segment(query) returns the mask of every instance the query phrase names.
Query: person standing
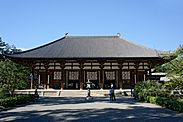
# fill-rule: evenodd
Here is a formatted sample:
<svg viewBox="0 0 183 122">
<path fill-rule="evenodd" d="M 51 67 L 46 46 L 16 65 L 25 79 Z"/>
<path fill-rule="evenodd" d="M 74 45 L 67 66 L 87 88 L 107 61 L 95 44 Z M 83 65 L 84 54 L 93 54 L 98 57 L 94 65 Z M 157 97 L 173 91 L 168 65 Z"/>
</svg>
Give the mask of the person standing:
<svg viewBox="0 0 183 122">
<path fill-rule="evenodd" d="M 112 97 L 113 99 L 112 93 L 113 95 L 112 87 L 109 91 L 110 99 L 110 101 L 114 101 L 113 100 Z"/>
<path fill-rule="evenodd" d="M 113 84 L 111 83 L 110 96 L 110 101 L 116 101 L 114 89 Z"/>
</svg>

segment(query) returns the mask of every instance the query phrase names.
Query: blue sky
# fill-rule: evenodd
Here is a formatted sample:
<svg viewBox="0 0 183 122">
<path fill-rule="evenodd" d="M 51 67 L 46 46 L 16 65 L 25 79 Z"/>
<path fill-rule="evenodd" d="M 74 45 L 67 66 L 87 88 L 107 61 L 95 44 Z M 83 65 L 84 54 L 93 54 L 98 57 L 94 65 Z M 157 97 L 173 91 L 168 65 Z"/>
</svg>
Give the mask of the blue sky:
<svg viewBox="0 0 183 122">
<path fill-rule="evenodd" d="M 22 0 L 0 0 L 0 37 L 2 37 L 2 40 L 10 44 L 14 44 L 17 48 L 28 49 L 42 45 L 64 36 L 67 31 L 71 35 L 75 35 L 84 36 L 89 35 L 93 36 L 102 35 L 115 35 L 119 32 L 123 36 L 121 37 L 125 39 L 141 45 L 159 50 L 174 50 L 181 44 L 183 44 L 183 0 L 89 0 Z"/>
</svg>

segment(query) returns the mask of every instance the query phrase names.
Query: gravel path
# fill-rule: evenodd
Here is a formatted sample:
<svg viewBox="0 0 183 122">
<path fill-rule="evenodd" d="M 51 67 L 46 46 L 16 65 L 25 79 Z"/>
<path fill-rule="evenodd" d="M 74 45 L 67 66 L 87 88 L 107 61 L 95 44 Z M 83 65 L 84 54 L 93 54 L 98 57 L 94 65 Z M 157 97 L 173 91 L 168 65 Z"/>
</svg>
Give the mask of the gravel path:
<svg viewBox="0 0 183 122">
<path fill-rule="evenodd" d="M 145 121 L 164 122 L 183 122 L 183 114 L 178 113 L 161 107 L 159 106 L 148 103 L 143 103 L 135 101 L 133 98 L 127 97 L 120 97 L 115 101 L 109 102 L 109 98 L 103 97 L 96 97 L 90 101 L 86 101 L 84 97 L 41 97 L 37 102 L 27 105 L 18 107 L 10 108 L 9 109 L 0 111 L 0 121 L 11 121 L 20 122 L 18 121 L 27 122 L 39 122 L 74 121 L 105 121 L 103 122 L 110 121 L 134 121 L 141 122 Z"/>
</svg>

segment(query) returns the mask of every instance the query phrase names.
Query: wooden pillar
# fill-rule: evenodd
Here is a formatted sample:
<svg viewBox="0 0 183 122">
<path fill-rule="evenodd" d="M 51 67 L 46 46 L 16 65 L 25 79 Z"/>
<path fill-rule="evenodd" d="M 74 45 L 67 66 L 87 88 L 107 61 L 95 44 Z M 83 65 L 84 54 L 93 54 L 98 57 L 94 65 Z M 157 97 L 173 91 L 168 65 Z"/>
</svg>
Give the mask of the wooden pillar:
<svg viewBox="0 0 183 122">
<path fill-rule="evenodd" d="M 146 70 L 144 73 L 144 81 L 146 81 Z"/>
<path fill-rule="evenodd" d="M 48 72 L 47 77 L 47 89 L 49 89 L 50 83 L 50 76 Z"/>
<path fill-rule="evenodd" d="M 34 68 L 32 68 L 31 77 L 31 89 L 33 89 L 34 77 Z"/>
<path fill-rule="evenodd" d="M 80 62 L 80 67 L 79 65 L 80 69 L 80 73 L 79 71 L 80 75 L 79 79 L 80 78 L 79 80 L 80 82 L 80 90 L 83 90 L 84 78 L 84 73 L 83 69 L 84 67 L 84 63 L 82 62 Z"/>
<path fill-rule="evenodd" d="M 65 89 L 64 88 L 65 76 L 65 69 L 62 69 L 62 75 L 61 86 L 61 90 Z"/>
<path fill-rule="evenodd" d="M 120 62 L 119 65 L 119 83 L 120 89 L 121 91 L 123 86 L 122 75 L 122 62 Z"/>
<path fill-rule="evenodd" d="M 151 80 L 151 68 L 149 68 L 149 80 Z"/>
<path fill-rule="evenodd" d="M 135 78 L 136 80 L 135 85 L 138 81 L 139 83 L 138 70 L 139 66 L 139 62 L 136 62 L 135 65 Z"/>
<path fill-rule="evenodd" d="M 148 78 L 147 69 L 146 71 L 145 69 L 145 82 Z"/>
<path fill-rule="evenodd" d="M 27 64 L 30 68 L 31 67 L 30 81 L 30 87 L 28 88 L 33 89 L 34 87 L 34 69 L 35 67 L 34 62 L 26 62 L 26 66 Z"/>
<path fill-rule="evenodd" d="M 104 87 L 104 76 L 103 78 L 104 72 L 102 68 L 100 71 L 100 88 L 103 89 Z"/>
<path fill-rule="evenodd" d="M 135 82 L 135 85 L 137 83 L 136 73 L 134 74 L 134 82 Z M 135 71 L 136 72 L 136 71 Z"/>
<path fill-rule="evenodd" d="M 136 83 L 139 82 L 138 73 L 138 68 L 136 68 L 135 73 L 136 79 Z"/>
<path fill-rule="evenodd" d="M 39 73 L 38 76 L 38 83 L 36 83 L 36 87 L 38 85 L 40 85 L 41 79 L 41 77 Z"/>
<path fill-rule="evenodd" d="M 116 83 L 115 81 L 116 85 L 116 88 L 119 88 L 119 70 L 115 70 L 115 77 Z"/>
<path fill-rule="evenodd" d="M 151 80 L 151 72 L 152 64 L 153 63 L 149 62 L 149 80 Z"/>
<path fill-rule="evenodd" d="M 62 62 L 60 64 L 62 71 L 62 75 L 61 86 L 61 90 L 65 89 L 64 88 L 64 84 L 66 76 L 65 68 L 65 64 L 66 63 Z"/>
<path fill-rule="evenodd" d="M 46 77 L 44 82 L 46 85 L 46 87 L 44 88 L 48 89 L 49 88 L 48 79 L 48 72 L 49 62 L 45 62 L 44 65 L 44 66 L 46 70 Z M 46 82 L 45 83 L 45 81 L 46 81 Z"/>
<path fill-rule="evenodd" d="M 83 90 L 84 79 L 83 81 L 84 77 L 83 69 L 81 67 L 80 72 L 80 90 Z"/>
<path fill-rule="evenodd" d="M 46 67 L 46 90 L 48 87 L 48 69 Z"/>
<path fill-rule="evenodd" d="M 101 62 L 100 65 L 100 85 L 101 91 L 104 87 L 104 70 L 103 72 L 104 65 L 103 64 L 105 63 Z"/>
<path fill-rule="evenodd" d="M 29 77 L 31 77 L 31 81 L 30 88 L 33 89 L 33 74 L 31 72 L 31 76 Z"/>
</svg>

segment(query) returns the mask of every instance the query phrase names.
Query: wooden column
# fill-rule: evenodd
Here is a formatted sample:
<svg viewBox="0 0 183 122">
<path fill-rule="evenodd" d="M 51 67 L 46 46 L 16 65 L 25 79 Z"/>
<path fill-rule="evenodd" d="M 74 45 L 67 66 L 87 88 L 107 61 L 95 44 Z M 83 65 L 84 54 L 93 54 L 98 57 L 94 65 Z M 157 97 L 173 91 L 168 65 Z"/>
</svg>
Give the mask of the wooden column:
<svg viewBox="0 0 183 122">
<path fill-rule="evenodd" d="M 45 62 L 44 65 L 44 66 L 46 70 L 46 89 L 50 88 L 49 87 L 48 81 L 49 83 L 48 78 L 48 72 L 49 62 Z"/>
<path fill-rule="evenodd" d="M 65 69 L 62 70 L 62 75 L 61 86 L 61 90 L 65 89 L 64 88 L 65 77 L 66 73 L 65 75 Z"/>
<path fill-rule="evenodd" d="M 83 88 L 84 80 L 83 82 L 84 77 L 82 76 L 84 76 L 83 69 L 80 69 L 80 90 L 83 90 Z"/>
<path fill-rule="evenodd" d="M 39 72 L 38 75 L 38 83 L 35 84 L 37 85 L 35 86 L 40 85 L 41 80 L 41 76 Z"/>
<path fill-rule="evenodd" d="M 101 62 L 100 65 L 100 88 L 103 89 L 104 87 L 104 70 L 103 72 L 104 65 L 103 64 L 105 63 Z"/>
<path fill-rule="evenodd" d="M 119 82 L 120 89 L 121 91 L 123 86 L 122 77 L 122 62 L 119 62 L 119 80 L 118 78 Z"/>
<path fill-rule="evenodd" d="M 145 81 L 146 81 L 148 77 L 147 76 L 147 70 L 145 70 Z"/>
<path fill-rule="evenodd" d="M 80 69 L 80 90 L 83 90 L 84 78 L 84 73 L 83 69 L 84 67 L 84 63 L 82 62 L 80 62 L 80 67 L 79 65 Z"/>
<path fill-rule="evenodd" d="M 136 72 L 135 70 L 134 79 L 135 85 L 137 83 Z"/>
<path fill-rule="evenodd" d="M 135 65 L 135 76 L 136 82 L 135 85 L 138 81 L 139 83 L 138 72 L 139 62 L 136 62 Z"/>
<path fill-rule="evenodd" d="M 151 80 L 151 67 L 149 70 L 149 80 Z"/>
<path fill-rule="evenodd" d="M 34 68 L 32 66 L 31 78 L 31 89 L 33 89 L 34 79 Z"/>
<path fill-rule="evenodd" d="M 146 81 L 146 69 L 144 72 L 144 81 Z"/>
<path fill-rule="evenodd" d="M 65 62 L 61 62 L 60 64 L 62 71 L 62 75 L 61 86 L 61 90 L 65 89 L 64 88 L 65 76 L 66 76 L 65 71 Z"/>
<path fill-rule="evenodd" d="M 47 89 L 49 89 L 50 83 L 50 75 L 48 70 L 47 77 Z"/>
<path fill-rule="evenodd" d="M 135 85 L 138 81 L 139 83 L 138 72 L 138 68 L 135 69 L 136 82 Z"/>
<path fill-rule="evenodd" d="M 153 67 L 151 62 L 149 62 L 149 80 L 151 80 L 151 68 Z"/>
</svg>

